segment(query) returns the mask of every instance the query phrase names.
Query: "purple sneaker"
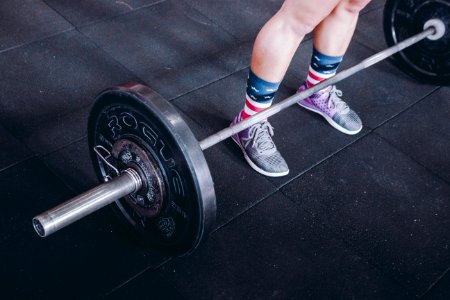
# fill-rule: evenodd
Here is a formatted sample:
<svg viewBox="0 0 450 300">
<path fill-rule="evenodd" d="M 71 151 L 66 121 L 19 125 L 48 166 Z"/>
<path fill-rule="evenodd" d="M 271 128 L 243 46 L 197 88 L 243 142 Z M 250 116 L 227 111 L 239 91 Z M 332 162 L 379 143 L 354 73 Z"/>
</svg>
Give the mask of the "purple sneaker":
<svg viewBox="0 0 450 300">
<path fill-rule="evenodd" d="M 274 133 L 273 128 L 267 120 L 253 125 L 250 127 L 232 136 L 232 139 L 238 144 L 242 151 L 246 160 L 253 169 L 264 175 L 272 177 L 278 177 L 287 175 L 289 171 L 287 164 L 277 149 L 272 139 Z M 239 122 L 241 113 L 239 113 L 234 119 L 231 125 L 233 125 Z"/>
<path fill-rule="evenodd" d="M 358 115 L 352 110 L 349 107 L 340 97 L 342 96 L 342 92 L 334 86 L 331 86 L 321 91 L 320 91 L 305 99 L 298 101 L 299 105 L 322 116 L 336 129 L 346 134 L 353 135 L 359 133 L 362 128 L 362 123 Z M 307 89 L 306 82 L 299 87 L 298 92 L 301 92 Z"/>
</svg>

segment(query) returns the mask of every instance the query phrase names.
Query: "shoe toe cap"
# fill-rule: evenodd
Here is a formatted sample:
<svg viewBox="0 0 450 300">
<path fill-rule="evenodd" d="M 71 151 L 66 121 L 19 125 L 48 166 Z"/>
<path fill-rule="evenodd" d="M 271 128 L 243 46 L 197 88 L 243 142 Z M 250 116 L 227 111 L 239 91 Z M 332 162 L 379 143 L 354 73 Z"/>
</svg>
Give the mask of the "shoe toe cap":
<svg viewBox="0 0 450 300">
<path fill-rule="evenodd" d="M 362 122 L 358 115 L 352 110 L 351 110 L 346 114 L 336 114 L 333 116 L 333 120 L 342 127 L 349 131 L 357 131 L 361 130 L 362 126 Z"/>
<path fill-rule="evenodd" d="M 259 159 L 257 161 L 258 166 L 263 169 L 269 171 L 267 172 L 280 173 L 284 173 L 289 171 L 289 169 L 286 162 L 283 158 L 279 153 L 280 152 L 276 152 L 276 153 L 262 157 Z"/>
</svg>

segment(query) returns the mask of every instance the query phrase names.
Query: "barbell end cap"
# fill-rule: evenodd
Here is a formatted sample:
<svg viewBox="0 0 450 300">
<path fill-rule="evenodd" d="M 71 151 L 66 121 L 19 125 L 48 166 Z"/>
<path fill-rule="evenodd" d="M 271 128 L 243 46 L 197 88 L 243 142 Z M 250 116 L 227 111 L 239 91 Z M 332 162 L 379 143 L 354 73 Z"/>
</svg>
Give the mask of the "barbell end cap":
<svg viewBox="0 0 450 300">
<path fill-rule="evenodd" d="M 446 31 L 446 26 L 442 20 L 438 19 L 429 19 L 424 25 L 424 30 L 426 30 L 432 27 L 435 29 L 435 32 L 427 37 L 430 40 L 437 40 L 441 38 L 445 35 Z"/>
<path fill-rule="evenodd" d="M 34 228 L 37 234 L 41 237 L 46 237 L 47 235 L 46 231 L 44 227 L 38 217 L 36 217 L 32 219 L 33 228 Z"/>
</svg>

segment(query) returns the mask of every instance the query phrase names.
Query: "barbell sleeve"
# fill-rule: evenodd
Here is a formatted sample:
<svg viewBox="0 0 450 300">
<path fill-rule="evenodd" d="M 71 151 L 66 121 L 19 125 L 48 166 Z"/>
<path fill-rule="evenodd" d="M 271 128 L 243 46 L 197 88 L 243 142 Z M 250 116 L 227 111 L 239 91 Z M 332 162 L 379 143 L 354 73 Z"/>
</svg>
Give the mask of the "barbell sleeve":
<svg viewBox="0 0 450 300">
<path fill-rule="evenodd" d="M 430 26 L 423 31 L 393 46 L 375 54 L 365 59 L 356 65 L 338 73 L 333 77 L 318 84 L 308 89 L 291 96 L 280 102 L 236 124 L 226 128 L 200 141 L 200 146 L 202 150 L 207 149 L 216 144 L 232 136 L 253 125 L 265 120 L 269 117 L 272 116 L 303 99 L 309 97 L 315 93 L 327 87 L 335 84 L 345 79 L 362 70 L 367 68 L 408 47 L 436 33 L 439 30 L 433 26 Z"/>
<path fill-rule="evenodd" d="M 122 174 L 57 206 L 44 212 L 33 218 L 32 222 L 35 230 L 40 237 L 45 237 L 63 228 L 88 215 L 119 199 L 140 189 L 142 185 L 142 181 L 137 171 L 130 168 L 125 170 Z"/>
</svg>

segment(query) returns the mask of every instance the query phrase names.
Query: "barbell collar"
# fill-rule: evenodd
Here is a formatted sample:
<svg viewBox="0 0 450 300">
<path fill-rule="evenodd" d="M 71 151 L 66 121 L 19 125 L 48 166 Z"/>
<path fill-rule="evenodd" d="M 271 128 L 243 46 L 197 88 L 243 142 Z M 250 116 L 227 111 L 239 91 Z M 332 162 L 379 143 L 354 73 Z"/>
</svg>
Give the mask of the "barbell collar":
<svg viewBox="0 0 450 300">
<path fill-rule="evenodd" d="M 427 37 L 428 39 L 433 41 L 437 40 L 441 38 L 445 35 L 447 28 L 446 30 L 446 26 L 442 20 L 438 19 L 430 19 L 424 24 L 424 28 L 423 29 L 425 30 L 429 28 L 435 28 L 435 33 L 432 34 Z"/>
<path fill-rule="evenodd" d="M 32 222 L 35 230 L 40 237 L 45 237 L 63 228 L 88 215 L 121 198 L 139 190 L 142 186 L 142 180 L 136 170 L 130 168 L 125 170 L 122 174 L 57 206 L 40 214 L 33 218 Z"/>
<path fill-rule="evenodd" d="M 301 100 L 310 97 L 315 93 L 327 87 L 335 84 L 353 75 L 358 72 L 371 66 L 414 44 L 415 44 L 428 37 L 436 34 L 440 30 L 434 26 L 435 23 L 430 23 L 425 30 L 393 46 L 375 54 L 365 59 L 356 65 L 338 73 L 333 77 L 322 82 L 308 89 L 291 96 L 280 102 L 236 124 L 226 128 L 200 141 L 200 146 L 202 150 L 207 149 L 216 144 L 248 128 L 257 123 L 261 122 L 296 103 Z"/>
</svg>

